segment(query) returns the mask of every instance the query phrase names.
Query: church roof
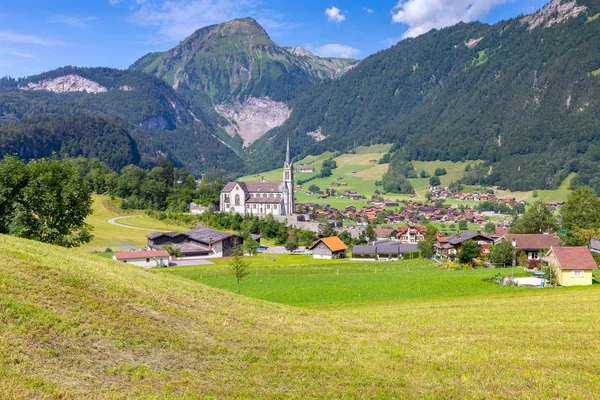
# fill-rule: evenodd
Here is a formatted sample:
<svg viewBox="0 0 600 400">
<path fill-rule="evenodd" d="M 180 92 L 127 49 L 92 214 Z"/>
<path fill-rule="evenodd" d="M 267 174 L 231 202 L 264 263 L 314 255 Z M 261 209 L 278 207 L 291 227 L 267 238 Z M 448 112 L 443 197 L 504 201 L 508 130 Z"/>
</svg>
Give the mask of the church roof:
<svg viewBox="0 0 600 400">
<path fill-rule="evenodd" d="M 276 198 L 252 197 L 245 202 L 248 204 L 278 204 L 282 202 L 284 200 L 281 198 Z"/>
<path fill-rule="evenodd" d="M 229 193 L 235 188 L 236 184 L 239 184 L 243 191 L 247 193 L 282 193 L 283 183 L 281 182 L 230 182 L 220 191 L 223 193 Z"/>
</svg>

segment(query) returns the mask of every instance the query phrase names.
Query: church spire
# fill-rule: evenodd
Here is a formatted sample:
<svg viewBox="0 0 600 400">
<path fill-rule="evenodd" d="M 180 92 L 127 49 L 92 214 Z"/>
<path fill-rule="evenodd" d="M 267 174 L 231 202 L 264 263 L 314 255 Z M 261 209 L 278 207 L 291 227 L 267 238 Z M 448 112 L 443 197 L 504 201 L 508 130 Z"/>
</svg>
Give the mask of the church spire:
<svg viewBox="0 0 600 400">
<path fill-rule="evenodd" d="M 287 138 L 287 146 L 286 155 L 286 159 L 285 161 L 286 165 L 289 165 L 291 160 L 290 159 L 290 146 L 289 135 Z"/>
</svg>

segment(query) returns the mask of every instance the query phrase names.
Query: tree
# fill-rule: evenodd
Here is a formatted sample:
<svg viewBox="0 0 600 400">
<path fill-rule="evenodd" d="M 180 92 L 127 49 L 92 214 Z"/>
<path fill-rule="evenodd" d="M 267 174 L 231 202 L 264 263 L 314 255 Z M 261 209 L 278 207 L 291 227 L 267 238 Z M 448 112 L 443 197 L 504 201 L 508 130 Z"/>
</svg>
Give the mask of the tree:
<svg viewBox="0 0 600 400">
<path fill-rule="evenodd" d="M 236 279 L 237 283 L 238 290 L 238 294 L 241 294 L 240 280 L 244 278 L 249 275 L 249 263 L 242 257 L 242 253 L 236 241 L 234 245 L 233 255 L 229 260 L 229 266 L 232 273 Z"/>
<path fill-rule="evenodd" d="M 91 188 L 84 185 L 72 166 L 64 161 L 43 159 L 24 164 L 10 157 L 0 161 L 1 186 L 0 191 L 0 210 L 9 214 L 4 214 L 0 220 L 0 230 L 11 235 L 67 247 L 75 247 L 92 240 L 91 226 L 84 221 L 92 212 Z M 16 174 L 10 177 L 4 176 L 8 172 Z"/>
<path fill-rule="evenodd" d="M 337 232 L 331 226 L 328 222 L 324 222 L 320 223 L 318 228 L 319 232 L 318 231 L 318 236 L 322 238 L 325 237 L 335 236 Z"/>
<path fill-rule="evenodd" d="M 429 178 L 430 176 L 430 174 L 426 172 L 423 168 L 423 170 L 421 170 L 420 175 L 419 173 L 420 178 Z"/>
<path fill-rule="evenodd" d="M 441 167 L 435 169 L 434 174 L 436 176 L 442 176 L 447 174 L 447 172 L 445 168 Z"/>
<path fill-rule="evenodd" d="M 340 241 L 341 240 L 348 246 L 350 246 L 352 242 L 352 237 L 349 231 L 345 230 L 339 234 Z"/>
<path fill-rule="evenodd" d="M 299 235 L 299 242 L 301 245 L 306 247 L 310 246 L 313 242 L 317 240 L 317 236 L 314 232 L 310 231 L 301 231 Z"/>
<path fill-rule="evenodd" d="M 496 225 L 492 222 L 488 222 L 484 227 L 484 231 L 485 233 L 494 234 L 496 229 Z"/>
<path fill-rule="evenodd" d="M 479 256 L 481 247 L 478 243 L 472 240 L 467 240 L 462 243 L 459 252 L 457 253 L 457 257 L 460 262 L 464 264 L 468 264 L 472 265 L 473 259 Z"/>
<path fill-rule="evenodd" d="M 511 242 L 503 239 L 500 243 L 491 246 L 490 251 L 490 262 L 496 264 L 512 265 L 515 256 L 515 252 Z"/>
<path fill-rule="evenodd" d="M 420 252 L 421 257 L 424 258 L 432 258 L 434 254 L 434 248 L 432 243 L 428 240 L 423 240 L 425 241 L 420 241 L 416 244 Z"/>
<path fill-rule="evenodd" d="M 459 231 L 466 231 L 468 229 L 468 225 L 466 220 L 460 220 L 458 224 L 458 227 Z"/>
<path fill-rule="evenodd" d="M 435 176 L 433 176 L 429 178 L 429 185 L 432 186 L 439 186 L 441 183 L 439 177 Z"/>
<path fill-rule="evenodd" d="M 308 191 L 315 193 L 322 193 L 321 188 L 318 186 L 314 184 L 312 184 L 308 187 Z"/>
<path fill-rule="evenodd" d="M 288 240 L 285 244 L 285 249 L 291 253 L 292 253 L 298 248 L 298 244 L 296 241 L 292 240 Z"/>
<path fill-rule="evenodd" d="M 369 242 L 374 242 L 377 236 L 372 225 L 370 224 L 369 223 L 366 227 L 365 232 L 366 238 L 367 238 Z"/>
<path fill-rule="evenodd" d="M 600 229 L 600 199 L 592 189 L 588 187 L 580 187 L 570 194 L 566 202 L 561 211 L 562 217 L 562 226 L 567 232 L 565 240 L 569 245 L 589 245 L 589 239 L 596 235 L 596 231 Z"/>
<path fill-rule="evenodd" d="M 518 218 L 514 221 L 509 233 L 522 234 L 535 234 L 555 232 L 558 227 L 556 220 L 549 208 L 543 200 L 538 200 L 529 207 L 522 217 Z"/>
<path fill-rule="evenodd" d="M 251 256 L 255 255 L 258 248 L 258 242 L 249 237 L 248 238 L 244 240 L 244 242 L 242 246 L 243 252 Z"/>
</svg>

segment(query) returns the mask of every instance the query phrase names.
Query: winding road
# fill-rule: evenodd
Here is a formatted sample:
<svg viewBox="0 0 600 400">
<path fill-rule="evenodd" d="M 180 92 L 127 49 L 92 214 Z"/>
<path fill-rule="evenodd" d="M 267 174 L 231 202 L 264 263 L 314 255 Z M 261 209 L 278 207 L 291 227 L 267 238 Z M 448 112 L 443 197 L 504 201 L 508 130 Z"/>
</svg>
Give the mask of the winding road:
<svg viewBox="0 0 600 400">
<path fill-rule="evenodd" d="M 148 231 L 157 232 L 168 232 L 168 231 L 156 229 L 144 228 L 138 227 L 122 224 L 118 222 L 117 221 L 122 219 L 134 217 L 136 215 L 132 215 L 128 216 L 125 216 L 115 217 L 108 220 L 107 219 L 107 223 L 113 225 L 125 228 L 131 229 Z"/>
</svg>

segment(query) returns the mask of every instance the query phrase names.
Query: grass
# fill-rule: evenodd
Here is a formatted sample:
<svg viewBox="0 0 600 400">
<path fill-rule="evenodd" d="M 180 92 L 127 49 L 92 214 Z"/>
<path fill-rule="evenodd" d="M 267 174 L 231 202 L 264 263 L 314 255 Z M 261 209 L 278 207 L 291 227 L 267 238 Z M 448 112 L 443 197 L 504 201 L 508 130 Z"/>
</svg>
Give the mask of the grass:
<svg viewBox="0 0 600 400">
<path fill-rule="evenodd" d="M 481 281 L 493 275 L 499 270 L 466 270 L 440 271 L 438 264 L 433 261 L 420 259 L 381 263 L 365 262 L 352 262 L 345 260 L 314 263 L 310 256 L 293 255 L 292 259 L 270 258 L 269 262 L 263 261 L 262 256 L 247 258 L 252 264 L 251 273 L 242 283 L 244 295 L 258 299 L 295 306 L 344 306 L 368 303 L 472 295 L 513 292 L 529 289 L 506 287 Z M 160 273 L 166 273 L 194 280 L 210 286 L 234 292 L 238 289 L 226 265 L 171 268 L 156 270 Z M 510 274 L 510 269 L 501 272 Z M 292 265 L 285 265 L 286 261 Z"/>
<path fill-rule="evenodd" d="M 141 247 L 147 244 L 146 235 L 153 230 L 184 231 L 190 227 L 167 224 L 144 214 L 140 211 L 132 210 L 121 210 L 117 202 L 111 200 L 105 196 L 95 195 L 93 198 L 93 213 L 87 218 L 86 222 L 92 226 L 94 238 L 91 242 L 84 245 L 79 249 L 87 251 L 104 251 L 107 247 L 117 252 L 122 243 L 129 243 Z M 115 217 L 131 216 L 131 217 L 124 218 L 117 220 L 121 224 L 143 229 L 132 229 L 109 224 L 107 221 Z"/>
<path fill-rule="evenodd" d="M 586 23 L 590 23 L 596 20 L 600 17 L 600 14 L 596 14 L 587 18 Z"/>
<path fill-rule="evenodd" d="M 583 288 L 523 290 L 493 286 L 497 293 L 442 296 L 460 286 L 438 281 L 423 290 L 443 289 L 439 296 L 409 287 L 423 273 L 423 284 L 434 276 L 427 266 L 412 265 L 416 269 L 396 281 L 399 300 L 338 302 L 327 308 L 293 307 L 251 299 L 166 273 L 156 273 L 93 256 L 74 249 L 65 249 L 0 235 L 0 390 L 3 398 L 151 398 L 555 398 L 595 398 L 600 396 L 598 323 L 600 315 L 597 304 L 600 285 Z M 388 290 L 394 287 L 392 274 L 371 275 L 357 272 L 352 275 L 378 291 L 375 279 Z M 319 278 L 328 280 L 327 291 L 341 291 L 340 282 L 325 274 L 316 274 L 298 285 L 314 285 Z M 439 271 L 441 276 L 458 276 L 458 282 L 467 282 L 459 275 L 474 271 Z M 242 290 L 249 289 L 249 280 L 243 282 Z"/>
</svg>

